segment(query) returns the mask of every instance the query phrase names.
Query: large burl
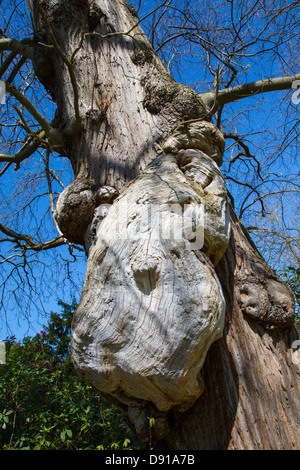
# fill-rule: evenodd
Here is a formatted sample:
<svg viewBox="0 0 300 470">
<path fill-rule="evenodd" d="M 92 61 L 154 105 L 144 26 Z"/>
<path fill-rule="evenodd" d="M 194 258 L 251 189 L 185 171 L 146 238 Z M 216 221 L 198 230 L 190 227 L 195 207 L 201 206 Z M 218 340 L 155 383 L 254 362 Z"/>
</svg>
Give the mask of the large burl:
<svg viewBox="0 0 300 470">
<path fill-rule="evenodd" d="M 91 226 L 96 235 L 89 247 L 86 278 L 80 302 L 74 316 L 72 328 L 72 356 L 75 367 L 80 376 L 103 394 L 135 409 L 151 401 L 160 412 L 165 412 L 176 405 L 182 411 L 191 406 L 204 389 L 200 372 L 210 345 L 222 335 L 225 310 L 223 294 L 214 266 L 224 254 L 228 243 L 230 227 L 225 185 L 218 166 L 224 143 L 221 134 L 211 123 L 198 123 L 182 129 L 167 142 L 168 153 L 162 153 L 145 169 L 107 209 L 107 216 L 97 219 L 97 209 Z M 90 239 L 88 228 L 85 239 Z"/>
</svg>

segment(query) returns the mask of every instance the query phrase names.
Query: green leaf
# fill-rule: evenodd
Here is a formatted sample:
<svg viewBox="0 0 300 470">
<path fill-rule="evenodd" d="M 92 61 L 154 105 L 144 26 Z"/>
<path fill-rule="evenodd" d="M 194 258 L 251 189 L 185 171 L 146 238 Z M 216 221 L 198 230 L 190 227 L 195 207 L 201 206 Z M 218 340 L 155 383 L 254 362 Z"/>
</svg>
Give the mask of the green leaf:
<svg viewBox="0 0 300 470">
<path fill-rule="evenodd" d="M 128 439 L 126 438 L 123 443 L 123 447 L 129 447 L 127 446 L 131 443 L 130 439 Z"/>
<path fill-rule="evenodd" d="M 151 417 L 148 417 L 149 423 L 149 427 L 152 428 L 155 424 L 155 418 Z"/>
<path fill-rule="evenodd" d="M 51 317 L 49 325 L 44 328 L 48 332 L 42 339 L 27 337 L 20 342 L 12 339 L 10 345 L 7 349 L 7 363 L 9 367 L 1 369 L 0 388 L 0 423 L 1 445 L 3 449 L 8 450 L 18 449 L 39 450 L 44 449 L 65 450 L 67 446 L 79 450 L 139 448 L 144 445 L 139 443 L 129 427 L 125 418 L 112 404 L 97 394 L 91 386 L 80 381 L 74 371 L 70 359 L 69 343 L 70 339 L 70 326 L 75 307 L 62 304 L 64 311 L 62 315 L 55 314 Z M 12 421 L 15 412 L 16 415 L 15 431 L 12 438 L 7 429 Z M 51 406 L 48 405 L 51 396 Z M 50 375 L 49 368 L 53 369 Z"/>
</svg>

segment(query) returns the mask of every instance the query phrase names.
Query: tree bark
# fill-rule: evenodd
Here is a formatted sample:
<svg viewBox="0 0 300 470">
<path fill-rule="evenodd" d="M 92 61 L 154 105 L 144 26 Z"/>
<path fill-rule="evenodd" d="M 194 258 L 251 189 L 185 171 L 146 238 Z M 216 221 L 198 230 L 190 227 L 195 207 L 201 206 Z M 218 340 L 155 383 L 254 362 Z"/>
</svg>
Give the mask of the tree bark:
<svg viewBox="0 0 300 470">
<path fill-rule="evenodd" d="M 75 177 L 92 177 L 97 185 L 112 185 L 120 192 L 155 157 L 161 143 L 170 133 L 172 127 L 182 120 L 204 117 L 206 110 L 200 97 L 188 87 L 177 83 L 163 66 L 153 50 L 149 42 L 139 26 L 135 27 L 130 35 L 121 34 L 132 29 L 138 22 L 138 18 L 127 4 L 111 0 L 74 2 L 70 0 L 64 2 L 44 1 L 40 3 L 50 21 L 50 25 L 57 42 L 65 57 L 71 58 L 74 53 L 73 68 L 77 82 L 78 104 L 80 115 L 80 128 L 68 138 L 74 124 L 74 93 L 68 69 L 57 51 L 48 48 L 40 44 L 51 44 L 47 30 L 35 5 L 35 1 L 31 0 L 27 2 L 32 13 L 36 42 L 34 61 L 36 72 L 42 82 L 51 92 L 57 104 L 56 126 L 65 134 L 65 150 L 73 165 Z"/>
<path fill-rule="evenodd" d="M 258 278 L 275 281 L 274 274 L 264 262 L 241 225 L 232 211 L 232 231 L 230 243 L 225 255 L 218 265 L 216 270 L 222 285 L 227 307 L 224 333 L 223 337 L 214 343 L 208 352 L 202 372 L 205 390 L 193 407 L 183 414 L 175 411 L 171 412 L 170 425 L 171 431 L 165 441 L 168 449 L 252 450 L 292 450 L 299 449 L 299 376 L 300 372 L 299 361 L 293 361 L 291 345 L 298 337 L 294 327 L 281 328 L 270 320 L 266 323 L 242 313 L 241 304 L 236 294 L 243 276 L 250 277 L 252 269 L 256 264 Z M 264 314 L 271 310 L 270 304 L 264 312 L 263 308 L 259 313 Z M 280 283 L 275 292 L 280 293 Z"/>
<path fill-rule="evenodd" d="M 196 129 L 182 123 L 193 120 L 208 120 L 209 111 L 199 96 L 186 86 L 176 83 L 155 55 L 151 46 L 139 26 L 134 11 L 123 1 L 27 0 L 32 16 L 35 34 L 34 64 L 39 79 L 51 93 L 57 104 L 57 114 L 53 124 L 64 137 L 61 152 L 71 159 L 76 180 L 63 192 L 58 204 L 57 219 L 62 233 L 72 241 L 84 244 L 89 257 L 86 283 L 73 325 L 73 347 L 77 371 L 101 391 L 103 376 L 97 375 L 96 367 L 88 369 L 79 363 L 76 347 L 87 362 L 92 330 L 100 321 L 96 312 L 113 303 L 112 312 L 119 309 L 121 313 L 120 298 L 103 299 L 103 288 L 115 267 L 107 268 L 107 249 L 97 248 L 104 214 L 98 208 L 112 202 L 112 207 L 117 207 L 123 195 L 139 187 L 141 181 L 150 184 L 147 175 L 150 172 L 174 189 L 180 183 L 189 192 L 192 201 L 200 204 L 200 195 L 209 194 L 214 201 L 218 194 L 215 187 L 207 194 L 205 190 L 214 178 L 208 168 L 201 174 L 206 178 L 194 181 L 197 176 L 199 157 L 203 164 L 209 159 L 219 162 L 222 151 L 222 139 L 212 126 L 200 123 Z M 184 374 L 193 369 L 192 379 L 195 384 L 195 356 L 205 386 L 198 386 L 187 406 L 180 406 L 184 400 L 176 395 L 172 374 L 158 388 L 165 388 L 163 405 L 158 399 L 155 406 L 147 394 L 147 382 L 132 391 L 121 387 L 119 395 L 108 387 L 101 392 L 128 413 L 141 439 L 149 439 L 148 417 L 151 412 L 157 421 L 152 433 L 157 446 L 170 449 L 299 449 L 299 365 L 293 363 L 291 346 L 297 335 L 293 327 L 293 301 L 290 291 L 275 275 L 260 256 L 232 210 L 230 208 L 231 235 L 225 255 L 223 249 L 221 260 L 213 258 L 215 250 L 209 251 L 209 242 L 216 239 L 209 231 L 203 248 L 195 250 L 194 266 L 200 266 L 202 262 L 220 287 L 220 295 L 225 300 L 223 337 L 214 336 L 208 351 L 203 347 L 204 355 L 194 356 L 191 366 L 187 357 L 183 366 Z M 135 270 L 134 282 L 140 285 L 143 295 L 153 292 L 157 278 L 156 267 L 151 264 Z M 177 182 L 169 181 L 160 165 L 157 154 L 170 155 Z M 191 149 L 197 153 L 196 163 L 191 165 L 190 174 L 185 174 L 179 163 L 184 151 Z M 169 271 L 185 278 L 188 267 L 183 262 L 179 273 L 182 254 L 177 252 L 177 262 L 170 258 L 176 269 Z M 88 327 L 80 342 L 75 342 L 79 322 Z M 143 308 L 137 303 L 137 310 L 132 307 L 128 317 L 133 323 L 137 311 Z M 49 25 L 42 19 L 39 3 L 49 20 Z M 92 296 L 88 291 L 89 282 L 93 282 L 95 289 Z M 76 81 L 76 87 L 70 76 L 70 64 Z M 113 362 L 115 359 L 111 352 L 105 360 Z M 213 210 L 210 211 L 217 224 L 220 223 Z M 153 201 L 147 193 L 143 201 Z M 130 335 L 130 328 L 120 330 Z M 143 272 L 150 276 L 146 283 Z M 187 383 L 180 381 L 183 391 Z M 52 32 L 57 43 L 51 42 Z M 216 232 L 222 233 L 222 223 Z M 168 303 L 165 308 L 173 312 Z M 166 370 L 165 362 L 160 370 Z M 195 140 L 191 132 L 196 132 Z"/>
</svg>

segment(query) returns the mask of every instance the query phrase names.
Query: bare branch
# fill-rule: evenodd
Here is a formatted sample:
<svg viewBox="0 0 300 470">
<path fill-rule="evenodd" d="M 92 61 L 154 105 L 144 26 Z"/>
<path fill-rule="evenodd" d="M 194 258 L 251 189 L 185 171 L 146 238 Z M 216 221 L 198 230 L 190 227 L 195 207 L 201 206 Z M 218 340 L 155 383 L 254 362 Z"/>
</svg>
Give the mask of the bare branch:
<svg viewBox="0 0 300 470">
<path fill-rule="evenodd" d="M 33 49 L 29 44 L 33 41 L 30 39 L 25 39 L 21 41 L 18 41 L 12 38 L 4 38 L 0 39 L 0 51 L 12 51 L 17 54 L 21 54 L 22 55 L 28 59 L 32 60 L 33 56 Z"/>
<path fill-rule="evenodd" d="M 9 164 L 8 162 L 0 172 L 0 177 L 3 176 L 3 175 L 8 169 L 12 163 L 9 162 Z"/>
<path fill-rule="evenodd" d="M 236 134 L 230 133 L 224 133 L 224 138 L 227 139 L 232 139 L 236 141 L 238 145 L 242 148 L 244 152 L 240 152 L 234 157 L 230 160 L 229 165 L 229 169 L 230 171 L 231 164 L 235 162 L 236 160 L 242 156 L 244 156 L 255 161 L 257 165 L 257 170 L 258 176 L 262 179 L 260 172 L 261 170 L 261 164 L 251 152 L 247 144 L 243 141 L 242 137 Z"/>
<path fill-rule="evenodd" d="M 248 193 L 242 204 L 239 215 L 239 219 L 241 219 L 243 214 L 244 213 L 246 209 L 242 209 L 245 202 L 250 196 L 253 192 L 257 194 L 257 199 L 256 197 L 255 202 L 260 202 L 261 206 L 262 216 L 266 215 L 265 214 L 265 209 L 264 204 L 262 200 L 262 197 L 259 192 L 257 188 L 258 187 L 253 187 L 250 183 L 239 181 L 234 178 L 230 176 L 226 176 L 225 178 L 226 180 L 230 180 L 239 185 L 250 188 L 251 189 L 250 193 Z M 255 203 L 253 202 L 252 201 L 251 205 Z M 247 208 L 249 207 L 251 206 L 247 206 Z"/>
<path fill-rule="evenodd" d="M 172 0 L 164 0 L 163 2 L 151 11 L 138 20 L 137 22 L 126 31 L 118 31 L 110 33 L 103 35 L 99 33 L 93 32 L 84 34 L 85 37 L 89 36 L 93 36 L 100 37 L 103 39 L 108 39 L 108 38 L 122 35 L 124 36 L 128 36 L 134 39 L 134 37 L 130 35 L 134 29 L 138 27 L 141 23 L 142 22 L 161 8 L 165 6 L 168 7 L 170 4 Z M 39 0 L 35 0 L 33 1 L 37 1 Z"/>
<path fill-rule="evenodd" d="M 27 60 L 26 57 L 22 56 L 15 65 L 9 75 L 9 76 L 6 81 L 6 84 L 12 83 L 12 82 L 20 70 L 23 65 L 26 61 Z"/>
<path fill-rule="evenodd" d="M 0 162 L 6 162 L 9 164 L 16 163 L 17 167 L 18 168 L 21 162 L 32 155 L 38 148 L 40 144 L 40 139 L 42 139 L 45 137 L 45 133 L 46 132 L 42 131 L 38 134 L 37 133 L 38 139 L 33 139 L 31 138 L 26 142 L 24 144 L 21 148 L 17 153 L 12 155 L 0 154 Z M 1 174 L 2 176 L 2 171 Z"/>
<path fill-rule="evenodd" d="M 53 248 L 61 246 L 67 243 L 67 240 L 63 236 L 59 236 L 53 239 L 46 242 L 40 243 L 35 243 L 30 235 L 26 235 L 18 233 L 1 224 L 0 225 L 0 231 L 6 236 L 10 237 L 9 241 L 13 242 L 20 248 L 27 249 L 35 251 L 44 251 Z M 25 246 L 21 244 L 22 241 L 25 242 Z"/>
<path fill-rule="evenodd" d="M 261 80 L 236 86 L 229 88 L 222 89 L 217 92 L 210 92 L 200 95 L 202 99 L 207 106 L 211 106 L 214 104 L 215 111 L 219 106 L 262 93 L 281 90 L 290 89 L 293 82 L 300 79 L 300 74 L 295 74 L 297 75 L 282 77 L 277 77 L 269 79 Z"/>
<path fill-rule="evenodd" d="M 46 157 L 42 156 L 43 159 L 45 164 L 45 170 L 47 182 L 49 193 L 50 204 L 52 217 L 55 224 L 57 230 L 61 237 L 63 235 L 59 227 L 55 218 L 55 206 L 54 201 L 52 184 L 51 177 L 51 171 L 49 167 L 49 152 L 47 152 Z M 58 179 L 56 176 L 56 180 L 58 181 Z"/>
<path fill-rule="evenodd" d="M 14 51 L 12 51 L 6 58 L 3 63 L 1 67 L 0 68 L 0 79 L 13 61 L 17 55 L 18 54 Z"/>
<path fill-rule="evenodd" d="M 24 105 L 27 110 L 36 120 L 40 124 L 43 129 L 48 140 L 50 145 L 55 145 L 59 146 L 62 145 L 62 136 L 60 132 L 56 129 L 51 126 L 48 122 L 33 105 L 29 99 L 12 85 L 8 83 L 6 85 L 6 90 L 14 96 L 20 103 Z M 8 161 L 7 159 L 3 161 Z"/>
</svg>

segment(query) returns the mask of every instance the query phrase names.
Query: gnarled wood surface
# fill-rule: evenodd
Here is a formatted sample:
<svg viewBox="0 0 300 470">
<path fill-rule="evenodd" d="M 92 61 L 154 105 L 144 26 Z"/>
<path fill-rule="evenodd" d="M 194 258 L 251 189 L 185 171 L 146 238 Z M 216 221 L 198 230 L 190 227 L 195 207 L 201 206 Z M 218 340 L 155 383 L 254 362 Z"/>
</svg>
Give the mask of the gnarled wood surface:
<svg viewBox="0 0 300 470">
<path fill-rule="evenodd" d="M 190 406 L 202 392 L 203 386 L 200 371 L 210 345 L 223 334 L 225 305 L 221 287 L 212 263 L 218 261 L 226 250 L 230 231 L 225 186 L 220 171 L 212 159 L 198 150 L 187 150 L 180 153 L 178 157 L 164 154 L 152 162 L 142 175 L 136 178 L 113 204 L 97 230 L 95 241 L 90 250 L 85 284 L 80 303 L 74 314 L 72 340 L 72 352 L 74 364 L 80 376 L 90 383 L 101 392 L 113 396 L 122 403 L 143 408 L 146 402 L 153 403 L 159 411 L 167 411 L 175 405 L 182 411 Z"/>
</svg>

